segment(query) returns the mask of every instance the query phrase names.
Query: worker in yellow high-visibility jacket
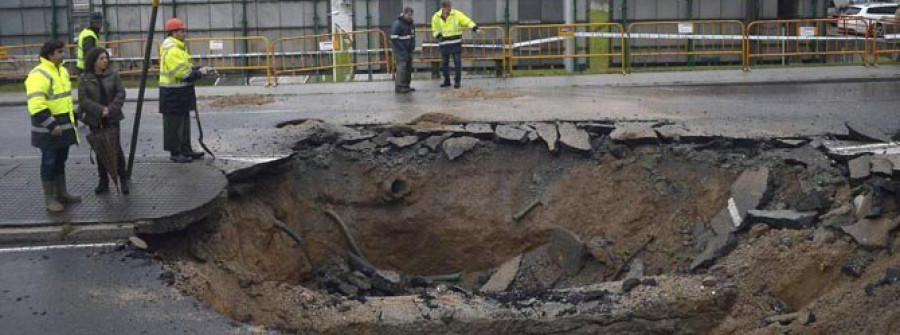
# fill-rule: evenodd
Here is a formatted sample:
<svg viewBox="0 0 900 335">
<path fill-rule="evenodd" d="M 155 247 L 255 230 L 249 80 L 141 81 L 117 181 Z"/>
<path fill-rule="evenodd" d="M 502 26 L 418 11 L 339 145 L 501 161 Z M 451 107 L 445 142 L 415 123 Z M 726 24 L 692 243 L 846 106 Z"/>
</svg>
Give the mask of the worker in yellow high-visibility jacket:
<svg viewBox="0 0 900 335">
<path fill-rule="evenodd" d="M 444 82 L 439 86 L 444 87 L 450 87 L 449 59 L 453 58 L 455 70 L 454 84 L 454 88 L 459 88 L 461 81 L 462 64 L 461 60 L 462 46 L 462 28 L 470 28 L 477 33 L 480 27 L 467 16 L 463 12 L 453 9 L 450 1 L 443 1 L 441 4 L 441 9 L 432 16 L 432 26 L 433 36 L 438 40 L 442 56 L 441 68 L 444 78 Z"/>
<path fill-rule="evenodd" d="M 81 198 L 68 193 L 66 185 L 65 164 L 68 157 L 70 146 L 79 142 L 71 90 L 72 90 L 68 71 L 62 65 L 66 55 L 64 42 L 53 40 L 43 44 L 40 53 L 40 63 L 30 71 L 25 81 L 27 100 L 27 108 L 31 121 L 31 145 L 41 150 L 41 164 L 40 173 L 45 201 L 46 210 L 54 213 L 64 211 L 66 204 L 81 202 Z"/>
<path fill-rule="evenodd" d="M 203 157 L 204 153 L 192 151 L 190 141 L 190 112 L 197 109 L 194 82 L 214 69 L 207 67 L 195 67 L 185 46 L 186 28 L 181 19 L 173 18 L 165 22 L 165 30 L 168 36 L 160 46 L 159 110 L 163 117 L 163 149 L 170 152 L 170 160 L 179 163 L 186 163 Z"/>
<path fill-rule="evenodd" d="M 99 46 L 99 42 L 100 40 L 98 35 L 103 26 L 103 17 L 101 13 L 95 13 L 97 12 L 91 14 L 89 26 L 84 28 L 80 33 L 77 40 L 77 58 L 76 67 L 80 73 L 83 73 L 85 65 L 84 63 L 85 57 L 91 49 Z"/>
</svg>

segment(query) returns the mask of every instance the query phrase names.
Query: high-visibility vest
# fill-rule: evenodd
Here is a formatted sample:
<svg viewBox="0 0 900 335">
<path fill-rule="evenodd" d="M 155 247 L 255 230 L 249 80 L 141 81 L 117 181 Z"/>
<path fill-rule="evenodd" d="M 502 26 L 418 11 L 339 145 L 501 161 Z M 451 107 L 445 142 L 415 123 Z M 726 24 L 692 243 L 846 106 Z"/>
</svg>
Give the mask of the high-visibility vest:
<svg viewBox="0 0 900 335">
<path fill-rule="evenodd" d="M 191 70 L 193 66 L 190 55 L 185 48 L 185 43 L 175 38 L 170 36 L 160 45 L 160 70 L 159 87 L 180 87 L 192 85 L 191 83 L 185 83 L 181 81 Z"/>
<path fill-rule="evenodd" d="M 73 100 L 71 93 L 72 88 L 68 71 L 62 65 L 57 66 L 41 56 L 40 64 L 31 70 L 25 81 L 27 100 L 27 110 L 33 118 L 32 127 L 32 133 L 43 134 L 50 132 L 49 126 L 55 122 L 57 126 L 66 131 L 70 129 L 74 131 L 77 143 L 78 135 L 75 119 Z M 41 121 L 35 121 L 35 117 L 49 109 L 50 115 Z"/>
<path fill-rule="evenodd" d="M 462 28 L 471 28 L 477 24 L 462 12 L 454 9 L 453 8 L 446 19 L 442 19 L 442 11 L 438 10 L 433 16 L 432 21 L 432 26 L 433 36 L 437 37 L 440 33 L 444 38 L 460 36 L 462 35 Z"/>
<path fill-rule="evenodd" d="M 88 37 L 92 37 L 95 41 L 95 47 L 99 45 L 99 38 L 95 31 L 89 28 L 84 28 L 79 35 L 77 43 L 77 60 L 76 65 L 78 69 L 83 70 L 85 65 L 84 60 L 85 55 L 84 44 L 83 46 L 84 40 Z"/>
</svg>

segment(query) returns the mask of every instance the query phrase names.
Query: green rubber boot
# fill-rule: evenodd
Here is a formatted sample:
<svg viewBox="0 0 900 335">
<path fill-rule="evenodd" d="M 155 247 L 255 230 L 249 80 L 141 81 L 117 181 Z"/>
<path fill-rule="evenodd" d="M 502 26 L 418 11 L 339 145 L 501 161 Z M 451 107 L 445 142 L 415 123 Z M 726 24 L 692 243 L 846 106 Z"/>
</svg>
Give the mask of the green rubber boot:
<svg viewBox="0 0 900 335">
<path fill-rule="evenodd" d="M 53 181 L 42 181 L 42 185 L 44 194 L 45 202 L 45 206 L 48 211 L 52 213 L 58 213 L 64 211 L 65 209 L 64 205 L 57 201 L 55 194 L 55 186 Z"/>
<path fill-rule="evenodd" d="M 77 196 L 72 195 L 67 192 L 66 179 L 65 174 L 56 175 L 54 180 L 56 188 L 56 199 L 60 202 L 64 204 L 70 204 L 82 202 L 82 198 Z"/>
</svg>

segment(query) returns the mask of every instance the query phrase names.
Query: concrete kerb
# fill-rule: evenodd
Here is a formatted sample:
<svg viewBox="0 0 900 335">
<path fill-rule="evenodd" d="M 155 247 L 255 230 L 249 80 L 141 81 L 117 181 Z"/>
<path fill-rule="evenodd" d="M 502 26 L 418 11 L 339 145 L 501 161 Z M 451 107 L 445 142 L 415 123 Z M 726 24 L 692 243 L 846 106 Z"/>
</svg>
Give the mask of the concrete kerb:
<svg viewBox="0 0 900 335">
<path fill-rule="evenodd" d="M 716 70 L 652 73 L 635 73 L 627 75 L 608 74 L 604 75 L 588 75 L 500 78 L 474 78 L 464 80 L 464 87 L 474 87 L 494 89 L 508 89 L 554 87 L 630 87 L 685 86 L 811 83 L 873 81 L 889 81 L 900 80 L 900 66 L 863 67 L 859 66 L 835 66 L 837 67 L 786 68 L 773 68 L 757 69 L 747 72 L 736 70 Z M 240 94 L 251 94 L 285 96 L 331 94 L 393 93 L 392 81 L 375 81 L 373 82 L 325 83 L 294 85 L 282 85 L 273 87 L 253 86 L 233 86 L 197 87 L 197 94 L 200 99 L 212 99 Z M 0 93 L 0 106 L 21 106 L 26 103 L 24 93 Z M 413 80 L 414 86 L 420 91 L 438 90 L 437 80 Z M 145 101 L 158 101 L 158 89 L 150 88 L 145 93 Z M 137 100 L 138 89 L 127 89 L 127 101 L 132 102 Z"/>
</svg>

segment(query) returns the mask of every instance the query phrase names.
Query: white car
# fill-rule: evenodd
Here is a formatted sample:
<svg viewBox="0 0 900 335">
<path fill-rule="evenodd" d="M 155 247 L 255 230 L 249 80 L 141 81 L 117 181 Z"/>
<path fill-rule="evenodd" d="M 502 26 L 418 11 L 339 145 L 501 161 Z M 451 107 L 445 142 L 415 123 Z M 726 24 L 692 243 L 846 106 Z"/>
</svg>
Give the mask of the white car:
<svg viewBox="0 0 900 335">
<path fill-rule="evenodd" d="M 847 31 L 862 34 L 866 33 L 867 26 L 870 30 L 875 28 L 875 22 L 882 19 L 894 19 L 895 14 L 900 6 L 896 3 L 868 3 L 870 4 L 851 5 L 844 11 L 840 17 L 846 19 L 857 19 L 859 20 L 841 21 L 838 22 L 838 27 Z"/>
</svg>

